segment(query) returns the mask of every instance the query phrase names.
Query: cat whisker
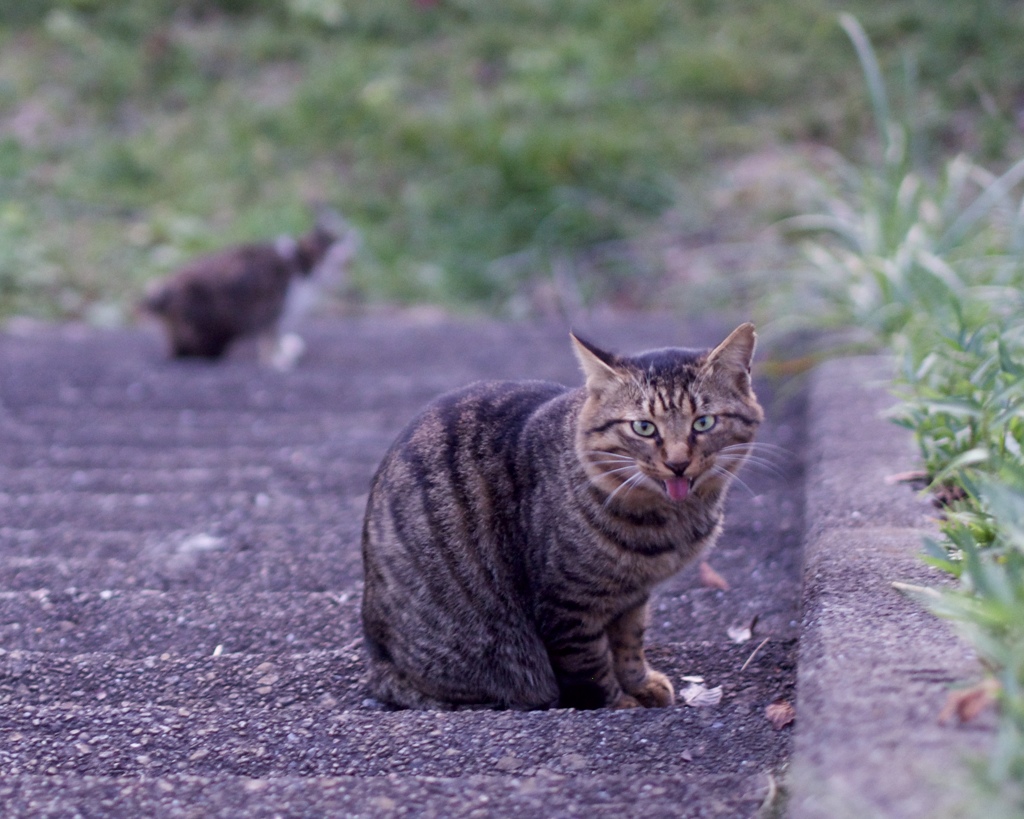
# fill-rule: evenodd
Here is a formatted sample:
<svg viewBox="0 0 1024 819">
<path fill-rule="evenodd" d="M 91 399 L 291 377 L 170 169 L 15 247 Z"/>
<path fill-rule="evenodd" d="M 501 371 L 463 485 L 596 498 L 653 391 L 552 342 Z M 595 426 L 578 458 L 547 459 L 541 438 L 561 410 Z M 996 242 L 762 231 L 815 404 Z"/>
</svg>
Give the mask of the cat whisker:
<svg viewBox="0 0 1024 819">
<path fill-rule="evenodd" d="M 751 498 L 756 497 L 756 493 L 752 489 L 744 480 L 737 475 L 716 464 L 711 466 L 708 471 L 712 474 L 718 475 L 738 484 L 749 493 Z"/>
<path fill-rule="evenodd" d="M 723 449 L 754 449 L 768 451 L 775 451 L 782 454 L 791 455 L 793 454 L 791 450 L 785 447 L 766 442 L 753 440 L 753 441 L 740 442 L 727 445 Z"/>
<path fill-rule="evenodd" d="M 624 484 L 626 491 L 623 497 L 627 497 L 634 488 L 644 481 L 646 477 L 643 473 L 638 471 L 636 475 L 629 479 Z"/>
<path fill-rule="evenodd" d="M 615 489 L 605 500 L 603 504 L 606 508 L 620 491 L 627 488 L 626 495 L 640 482 L 645 478 L 644 474 L 637 468 L 635 474 L 628 478 Z"/>
<path fill-rule="evenodd" d="M 634 460 L 631 456 L 620 453 L 603 450 L 587 450 L 585 454 L 592 455 L 598 455 L 614 459 L 634 461 Z"/>
<path fill-rule="evenodd" d="M 786 479 L 786 472 L 779 466 L 770 462 L 755 458 L 751 458 L 746 461 L 752 470 L 761 471 L 774 477 L 780 479 Z"/>
<path fill-rule="evenodd" d="M 637 474 L 634 474 L 621 484 L 613 491 L 608 495 L 603 504 L 606 508 L 615 497 L 626 485 L 628 481 L 635 480 Z"/>
<path fill-rule="evenodd" d="M 723 453 L 744 452 L 750 455 L 757 455 L 767 460 L 775 458 L 781 463 L 791 462 L 795 457 L 792 451 L 783 447 L 759 442 L 748 442 L 746 443 L 727 445 L 719 451 Z"/>
<path fill-rule="evenodd" d="M 784 468 L 792 466 L 795 461 L 794 453 L 784 448 L 769 444 L 761 444 L 757 442 L 749 442 L 742 444 L 735 444 L 724 447 L 719 451 L 718 456 L 744 457 L 753 465 L 759 466 L 767 471 L 780 477 L 784 476 Z"/>
<path fill-rule="evenodd" d="M 636 469 L 635 465 L 632 465 L 615 468 L 616 469 L 605 470 L 600 473 L 600 477 L 611 475 Z"/>
<path fill-rule="evenodd" d="M 728 445 L 724 448 L 753 447 L 763 449 L 771 449 L 778 450 L 782 452 L 791 453 L 791 451 L 786 447 L 772 443 L 758 440 L 750 440 L 752 441 L 740 442 Z"/>
<path fill-rule="evenodd" d="M 606 457 L 592 459 L 588 460 L 588 463 L 598 467 L 606 465 L 617 465 L 616 469 L 607 469 L 602 471 L 601 475 L 607 475 L 629 470 L 636 469 L 636 462 L 634 458 L 624 455 L 596 450 L 591 450 L 590 453 Z"/>
<path fill-rule="evenodd" d="M 724 454 L 720 452 L 716 459 L 720 463 L 727 465 L 739 464 L 744 465 L 749 465 L 752 470 L 759 470 L 776 478 L 783 479 L 787 476 L 779 465 L 765 459 L 749 455 L 745 456 L 741 456 L 729 454 Z"/>
</svg>

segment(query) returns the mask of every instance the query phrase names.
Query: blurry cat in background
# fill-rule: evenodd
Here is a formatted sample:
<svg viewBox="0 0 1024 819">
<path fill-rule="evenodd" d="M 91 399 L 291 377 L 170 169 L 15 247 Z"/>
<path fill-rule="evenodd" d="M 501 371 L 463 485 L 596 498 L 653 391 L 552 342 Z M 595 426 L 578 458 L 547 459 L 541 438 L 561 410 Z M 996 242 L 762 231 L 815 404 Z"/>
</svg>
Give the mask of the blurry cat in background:
<svg viewBox="0 0 1024 819">
<path fill-rule="evenodd" d="M 258 338 L 260 361 L 281 370 L 292 369 L 306 347 L 301 338 L 292 332 L 282 333 L 282 325 L 308 312 L 322 292 L 338 285 L 358 247 L 358 235 L 335 211 L 319 210 L 314 227 L 298 239 L 284 235 L 273 241 L 242 244 L 197 258 L 152 287 L 142 301 L 142 309 L 163 321 L 168 337 L 172 356 L 218 359 L 240 338 Z"/>
</svg>

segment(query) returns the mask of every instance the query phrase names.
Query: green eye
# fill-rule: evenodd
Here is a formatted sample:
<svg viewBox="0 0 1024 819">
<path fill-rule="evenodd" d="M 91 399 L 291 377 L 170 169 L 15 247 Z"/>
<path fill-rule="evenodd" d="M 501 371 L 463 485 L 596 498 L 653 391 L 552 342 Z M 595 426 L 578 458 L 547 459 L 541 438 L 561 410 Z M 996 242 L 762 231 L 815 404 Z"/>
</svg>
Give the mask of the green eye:
<svg viewBox="0 0 1024 819">
<path fill-rule="evenodd" d="M 657 428 L 654 423 L 644 420 L 632 421 L 631 427 L 634 432 L 638 435 L 645 438 L 653 437 L 657 433 Z"/>
<path fill-rule="evenodd" d="M 711 415 L 706 415 L 698 417 L 694 422 L 692 426 L 694 431 L 699 432 L 705 432 L 713 428 L 716 422 L 715 416 Z"/>
</svg>

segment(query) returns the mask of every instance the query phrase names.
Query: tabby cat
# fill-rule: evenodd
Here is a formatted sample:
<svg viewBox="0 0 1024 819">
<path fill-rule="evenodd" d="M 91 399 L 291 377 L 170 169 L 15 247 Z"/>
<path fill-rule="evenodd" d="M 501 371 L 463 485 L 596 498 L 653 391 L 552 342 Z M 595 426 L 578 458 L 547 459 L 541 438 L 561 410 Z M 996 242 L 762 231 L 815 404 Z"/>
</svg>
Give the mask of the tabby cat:
<svg viewBox="0 0 1024 819">
<path fill-rule="evenodd" d="M 145 311 L 163 320 L 174 357 L 220 358 L 237 339 L 256 336 L 261 342 L 260 355 L 265 362 L 286 370 L 294 363 L 288 356 L 296 357 L 304 346 L 298 336 L 281 336 L 278 327 L 283 318 L 308 306 L 306 288 L 327 286 L 342 273 L 354 252 L 358 238 L 335 213 L 324 211 L 311 231 L 296 239 L 285 235 L 276 240 L 238 245 L 195 259 L 149 290 L 141 305 Z"/>
<path fill-rule="evenodd" d="M 477 383 L 438 398 L 404 430 L 389 450 L 372 481 L 362 536 L 365 583 L 362 611 L 372 696 L 392 706 L 427 709 L 668 706 L 675 701 L 669 678 L 648 666 L 643 649 L 647 602 L 653 586 L 678 571 L 719 537 L 727 486 L 746 458 L 763 413 L 751 386 L 750 367 L 757 337 L 750 323 L 741 325 L 713 350 L 661 349 L 621 358 L 571 336 L 587 383 L 578 389 L 538 381 Z"/>
</svg>

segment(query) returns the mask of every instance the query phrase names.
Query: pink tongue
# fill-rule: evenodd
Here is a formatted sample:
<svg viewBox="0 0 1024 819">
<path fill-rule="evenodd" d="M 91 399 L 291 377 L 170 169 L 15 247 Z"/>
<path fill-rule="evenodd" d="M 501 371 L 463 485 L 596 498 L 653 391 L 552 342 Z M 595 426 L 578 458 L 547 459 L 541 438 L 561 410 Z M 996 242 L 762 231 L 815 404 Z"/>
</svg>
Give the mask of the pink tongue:
<svg viewBox="0 0 1024 819">
<path fill-rule="evenodd" d="M 682 477 L 675 477 L 664 480 L 667 492 L 670 498 L 675 501 L 681 501 L 687 497 L 689 490 L 689 479 Z"/>
</svg>

